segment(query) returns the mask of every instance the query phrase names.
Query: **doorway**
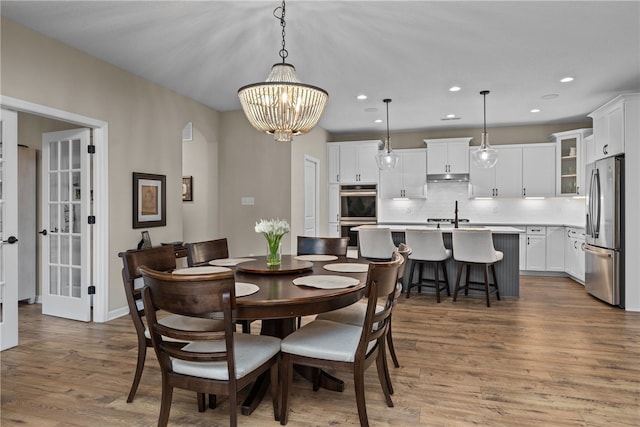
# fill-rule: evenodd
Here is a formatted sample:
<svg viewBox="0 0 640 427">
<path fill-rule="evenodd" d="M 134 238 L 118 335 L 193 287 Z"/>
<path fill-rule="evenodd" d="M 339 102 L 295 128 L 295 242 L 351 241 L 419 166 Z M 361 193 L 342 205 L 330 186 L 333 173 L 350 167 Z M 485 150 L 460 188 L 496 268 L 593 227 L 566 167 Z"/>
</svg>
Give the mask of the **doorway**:
<svg viewBox="0 0 640 427">
<path fill-rule="evenodd" d="M 89 178 L 92 182 L 93 191 L 91 196 L 95 221 L 92 232 L 93 239 L 90 245 L 91 258 L 89 262 L 93 278 L 92 283 L 86 283 L 87 286 L 91 286 L 95 293 L 93 297 L 92 320 L 96 322 L 107 322 L 108 317 L 109 277 L 108 234 L 109 229 L 108 198 L 108 124 L 104 121 L 9 97 L 3 96 L 0 100 L 0 104 L 3 108 L 18 112 L 65 122 L 75 126 L 91 128 L 93 143 L 96 153 L 92 158 L 93 167 Z"/>
</svg>

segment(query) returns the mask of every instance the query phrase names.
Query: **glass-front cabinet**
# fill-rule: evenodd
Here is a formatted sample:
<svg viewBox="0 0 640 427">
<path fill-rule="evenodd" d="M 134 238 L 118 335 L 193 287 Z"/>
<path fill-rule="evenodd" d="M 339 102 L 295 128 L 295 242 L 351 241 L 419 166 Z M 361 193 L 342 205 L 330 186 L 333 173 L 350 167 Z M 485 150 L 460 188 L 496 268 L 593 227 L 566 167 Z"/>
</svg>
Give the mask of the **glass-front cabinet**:
<svg viewBox="0 0 640 427">
<path fill-rule="evenodd" d="M 585 162 L 586 160 L 584 144 L 584 139 L 592 134 L 592 129 L 578 129 L 576 130 L 554 133 L 552 136 L 556 144 L 556 150 L 557 162 L 556 169 L 557 173 L 556 180 L 556 195 L 561 196 L 580 196 L 584 195 L 585 188 L 584 181 Z"/>
</svg>

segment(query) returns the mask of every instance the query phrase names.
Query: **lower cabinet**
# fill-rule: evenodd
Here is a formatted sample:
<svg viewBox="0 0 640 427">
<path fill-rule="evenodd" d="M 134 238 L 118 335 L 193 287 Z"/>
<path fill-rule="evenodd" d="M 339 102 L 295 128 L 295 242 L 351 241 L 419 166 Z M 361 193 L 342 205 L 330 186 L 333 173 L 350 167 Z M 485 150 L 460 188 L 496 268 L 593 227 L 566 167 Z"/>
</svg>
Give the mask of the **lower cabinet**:
<svg viewBox="0 0 640 427">
<path fill-rule="evenodd" d="M 533 271 L 546 271 L 546 227 L 536 226 L 528 226 L 526 234 L 527 245 L 526 248 L 526 270 Z"/>
<path fill-rule="evenodd" d="M 583 250 L 583 246 L 585 241 L 583 230 L 571 227 L 567 227 L 565 233 L 565 272 L 575 279 L 583 283 L 584 283 L 585 269 L 585 255 Z"/>
<path fill-rule="evenodd" d="M 546 229 L 546 271 L 550 271 L 565 272 L 565 227 L 557 226 L 548 226 Z"/>
</svg>

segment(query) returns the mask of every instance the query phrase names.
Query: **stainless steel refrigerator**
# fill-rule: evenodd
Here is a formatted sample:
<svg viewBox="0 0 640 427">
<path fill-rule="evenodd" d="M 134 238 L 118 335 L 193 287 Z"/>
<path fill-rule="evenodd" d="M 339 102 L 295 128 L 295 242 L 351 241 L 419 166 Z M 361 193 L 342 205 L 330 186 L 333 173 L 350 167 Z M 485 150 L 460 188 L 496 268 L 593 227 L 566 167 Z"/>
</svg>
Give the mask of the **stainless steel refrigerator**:
<svg viewBox="0 0 640 427">
<path fill-rule="evenodd" d="M 624 307 L 624 156 L 616 156 L 599 160 L 586 166 L 587 189 L 586 206 L 585 259 L 585 287 L 590 294 L 610 304 Z"/>
</svg>

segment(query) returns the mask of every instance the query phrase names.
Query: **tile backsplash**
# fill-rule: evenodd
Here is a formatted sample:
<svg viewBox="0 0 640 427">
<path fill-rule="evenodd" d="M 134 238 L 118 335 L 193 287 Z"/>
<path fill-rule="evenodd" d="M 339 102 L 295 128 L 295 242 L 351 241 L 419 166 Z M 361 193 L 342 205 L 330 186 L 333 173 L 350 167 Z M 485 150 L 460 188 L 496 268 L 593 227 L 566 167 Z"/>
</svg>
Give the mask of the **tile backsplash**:
<svg viewBox="0 0 640 427">
<path fill-rule="evenodd" d="M 468 219 L 474 223 L 493 223 L 528 224 L 547 223 L 570 224 L 578 225 L 584 223 L 585 213 L 585 199 L 567 197 L 549 198 L 541 200 L 530 200 L 514 198 L 483 200 L 469 199 L 468 183 L 428 183 L 427 199 L 397 200 L 381 199 L 378 211 L 378 223 L 401 222 L 415 223 L 426 222 L 426 218 L 453 218 L 456 199 L 458 203 L 458 217 Z"/>
</svg>

